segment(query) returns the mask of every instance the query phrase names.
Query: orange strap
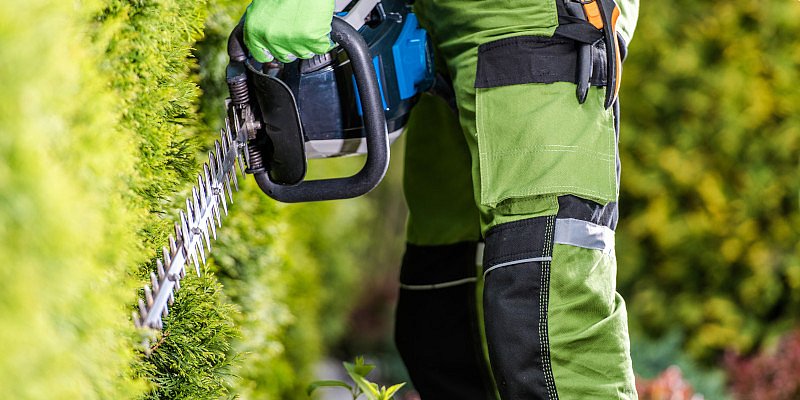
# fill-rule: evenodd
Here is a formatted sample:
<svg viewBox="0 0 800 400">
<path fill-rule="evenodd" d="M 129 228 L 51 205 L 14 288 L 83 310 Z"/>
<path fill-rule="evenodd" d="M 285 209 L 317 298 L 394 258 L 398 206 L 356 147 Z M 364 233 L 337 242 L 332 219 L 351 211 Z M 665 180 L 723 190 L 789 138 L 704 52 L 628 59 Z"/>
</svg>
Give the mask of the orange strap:
<svg viewBox="0 0 800 400">
<path fill-rule="evenodd" d="M 617 21 L 620 14 L 620 8 L 615 6 L 612 15 L 612 23 L 613 31 L 615 32 L 614 39 L 616 41 L 615 46 L 617 50 L 615 53 L 616 57 L 616 85 L 614 94 L 615 98 L 618 96 L 621 82 L 622 74 L 622 64 L 620 46 L 619 38 L 616 34 Z"/>
<path fill-rule="evenodd" d="M 602 17 L 600 11 L 599 7 L 596 1 L 592 0 L 593 1 L 587 3 L 583 3 L 584 12 L 586 13 L 587 19 L 595 28 L 599 29 L 603 29 L 604 25 Z"/>
</svg>

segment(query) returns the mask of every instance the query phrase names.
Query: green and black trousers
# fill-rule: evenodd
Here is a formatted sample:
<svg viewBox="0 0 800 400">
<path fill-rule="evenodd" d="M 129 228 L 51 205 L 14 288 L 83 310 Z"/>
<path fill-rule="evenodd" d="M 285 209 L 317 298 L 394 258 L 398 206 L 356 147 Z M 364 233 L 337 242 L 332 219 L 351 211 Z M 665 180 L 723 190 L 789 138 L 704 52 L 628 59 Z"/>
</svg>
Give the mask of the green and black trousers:
<svg viewBox="0 0 800 400">
<path fill-rule="evenodd" d="M 577 102 L 574 82 L 562 77 L 574 74 L 574 66 L 555 64 L 551 60 L 563 60 L 574 46 L 552 36 L 559 24 L 553 0 L 470 1 L 462 0 L 417 0 L 414 9 L 435 43 L 440 71 L 452 78 L 457 112 L 442 99 L 426 95 L 414 109 L 407 128 L 404 188 L 408 206 L 407 247 L 402 265 L 395 340 L 414 385 L 424 400 L 487 400 L 582 399 L 636 399 L 630 355 L 625 303 L 616 290 L 615 236 L 619 176 L 618 143 L 618 107 L 604 108 L 604 87 L 592 86 L 583 105 Z M 636 2 L 630 0 L 619 6 L 635 15 Z"/>
</svg>

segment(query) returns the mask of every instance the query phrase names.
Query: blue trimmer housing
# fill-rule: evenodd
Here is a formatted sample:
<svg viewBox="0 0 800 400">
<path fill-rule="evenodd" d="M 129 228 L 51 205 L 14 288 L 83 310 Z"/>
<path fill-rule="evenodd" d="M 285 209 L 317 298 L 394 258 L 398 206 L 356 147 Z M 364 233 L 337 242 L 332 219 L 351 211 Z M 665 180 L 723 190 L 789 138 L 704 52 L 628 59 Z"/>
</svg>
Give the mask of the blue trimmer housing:
<svg viewBox="0 0 800 400">
<path fill-rule="evenodd" d="M 360 153 L 364 153 L 363 113 L 358 91 L 353 75 L 352 66 L 344 52 L 339 51 L 292 63 L 284 67 L 279 76 L 295 94 L 306 140 L 306 153 L 309 158 L 333 157 Z M 376 72 L 381 98 L 381 106 L 385 115 L 390 141 L 399 136 L 419 95 L 430 88 L 434 79 L 433 62 L 426 31 L 419 27 L 416 15 L 410 12 L 404 1 L 383 1 L 377 4 L 365 25 L 358 30 L 368 45 L 373 65 Z"/>
<path fill-rule="evenodd" d="M 241 37 L 241 22 L 232 33 L 227 47 L 231 60 L 226 74 L 231 94 L 229 114 L 235 114 L 248 132 L 248 171 L 253 173 L 262 190 L 273 198 L 288 202 L 323 200 L 356 197 L 374 188 L 382 178 L 388 166 L 388 144 L 400 135 L 420 94 L 432 87 L 435 78 L 431 45 L 426 32 L 419 27 L 417 19 L 404 0 L 360 0 L 349 2 L 337 1 L 338 10 L 333 22 L 331 37 L 339 46 L 327 54 L 285 64 L 277 62 L 262 64 L 257 62 L 248 54 Z M 363 170 L 351 177 L 304 182 L 307 158 L 339 157 L 354 154 L 368 154 Z"/>
</svg>

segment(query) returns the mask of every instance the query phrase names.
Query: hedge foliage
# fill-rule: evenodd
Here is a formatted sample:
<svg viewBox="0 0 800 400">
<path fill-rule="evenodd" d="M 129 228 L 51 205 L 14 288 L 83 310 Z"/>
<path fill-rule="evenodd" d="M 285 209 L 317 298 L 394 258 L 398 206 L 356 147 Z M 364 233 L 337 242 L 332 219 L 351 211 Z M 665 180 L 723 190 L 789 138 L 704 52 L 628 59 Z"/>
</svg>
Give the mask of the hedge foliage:
<svg viewBox="0 0 800 400">
<path fill-rule="evenodd" d="M 86 46 L 96 40 L 87 26 L 102 5 L 97 2 L 87 2 L 76 8 L 73 2 L 36 0 L 0 3 L 0 189 L 0 340 L 4 351 L 0 361 L 0 387 L 5 398 L 26 399 L 132 399 L 144 386 L 124 377 L 134 354 L 131 344 L 130 314 L 124 305 L 133 304 L 135 289 L 128 278 L 130 268 L 143 261 L 135 232 L 131 229 L 144 214 L 128 207 L 135 197 L 126 191 L 131 176 L 135 175 L 136 147 L 132 137 L 114 128 L 120 122 L 118 99 L 107 89 L 108 77 L 100 64 L 103 46 Z"/>
<path fill-rule="evenodd" d="M 673 2 L 642 2 L 641 17 L 626 66 L 622 97 L 622 162 L 621 225 L 618 232 L 621 289 L 627 297 L 632 320 L 654 335 L 677 329 L 683 332 L 686 350 L 697 359 L 713 361 L 725 347 L 748 353 L 800 321 L 800 218 L 798 199 L 800 136 L 800 115 L 796 112 L 800 97 L 797 86 L 800 76 L 800 8 L 796 2 L 766 2 L 747 0 L 734 3 L 716 3 L 681 0 Z"/>
<path fill-rule="evenodd" d="M 236 197 L 206 272 L 200 279 L 191 274 L 183 282 L 162 335 L 153 340 L 153 356 L 145 357 L 136 348 L 141 336 L 133 330 L 130 314 L 160 247 L 165 243 L 176 214 L 204 159 L 202 151 L 213 139 L 220 125 L 224 54 L 222 40 L 247 4 L 242 0 L 118 0 L 67 2 L 37 0 L 0 4 L 0 155 L 0 251 L 4 264 L 0 272 L 0 338 L 6 345 L 0 361 L 0 391 L 8 398 L 123 399 L 127 398 L 216 399 L 223 397 L 296 399 L 310 378 L 310 367 L 326 344 L 344 329 L 341 324 L 328 324 L 327 320 L 339 320 L 348 307 L 348 296 L 359 276 L 353 260 L 360 243 L 356 228 L 365 205 L 334 203 L 322 205 L 279 206 L 247 183 Z M 338 235 L 348 235 L 354 241 L 339 244 Z M 335 225 L 318 226 L 320 221 L 332 221 Z M 201 98 L 200 79 L 207 94 Z"/>
</svg>

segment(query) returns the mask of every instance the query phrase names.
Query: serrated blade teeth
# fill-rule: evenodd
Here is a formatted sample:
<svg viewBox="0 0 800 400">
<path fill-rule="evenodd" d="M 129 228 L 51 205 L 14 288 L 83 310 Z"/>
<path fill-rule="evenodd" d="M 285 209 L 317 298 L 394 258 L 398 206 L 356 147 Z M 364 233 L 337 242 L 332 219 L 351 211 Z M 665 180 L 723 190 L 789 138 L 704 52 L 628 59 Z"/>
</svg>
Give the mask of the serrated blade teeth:
<svg viewBox="0 0 800 400">
<path fill-rule="evenodd" d="M 212 151 L 208 153 L 209 160 L 207 164 L 206 165 L 210 170 L 210 174 L 212 178 L 216 178 L 217 172 L 216 163 L 216 159 L 215 155 L 213 151 Z"/>
<path fill-rule="evenodd" d="M 139 298 L 138 301 L 138 305 L 140 320 L 143 324 L 147 316 L 147 308 L 143 299 Z"/>
<path fill-rule="evenodd" d="M 216 167 L 217 171 L 219 171 L 223 170 L 223 166 L 222 163 L 224 156 L 224 154 L 221 148 L 221 144 L 219 140 L 215 140 L 214 145 L 214 150 Z"/>
<path fill-rule="evenodd" d="M 211 203 L 211 211 L 217 223 L 217 226 L 221 227 L 221 219 L 219 211 L 219 199 L 215 192 L 212 181 L 208 164 L 204 164 L 205 186 L 205 190 L 209 199 Z M 211 226 L 213 230 L 215 241 L 216 239 L 216 231 L 212 220 Z"/>
<path fill-rule="evenodd" d="M 148 311 L 152 308 L 154 300 L 152 291 L 149 286 L 150 285 L 145 285 L 144 288 L 145 299 Z"/>
<path fill-rule="evenodd" d="M 226 192 L 231 203 L 233 203 L 233 200 L 231 186 L 229 181 L 229 177 L 226 175 L 224 178 L 224 182 L 225 192 Z"/>
<path fill-rule="evenodd" d="M 217 158 L 213 152 L 209 152 L 209 164 L 207 164 L 210 171 L 210 180 L 209 178 L 210 193 L 217 198 L 217 208 L 219 203 L 222 203 L 225 215 L 227 215 L 227 205 L 225 202 L 224 194 L 223 196 L 222 193 L 221 184 L 217 178 Z M 218 208 L 215 209 L 218 220 L 218 224 L 221 228 L 221 222 Z"/>
<path fill-rule="evenodd" d="M 187 273 L 187 264 L 192 263 L 199 277 L 203 266 L 207 262 L 206 251 L 212 251 L 212 239 L 217 240 L 217 228 L 222 226 L 222 213 L 228 215 L 228 201 L 233 202 L 233 189 L 239 191 L 237 167 L 244 178 L 248 160 L 247 147 L 248 136 L 254 132 L 242 131 L 241 118 L 236 110 L 233 115 L 233 121 L 226 118 L 225 129 L 221 131 L 218 139 L 214 141 L 214 146 L 196 179 L 196 186 L 191 189 L 191 195 L 186 198 L 185 207 L 179 211 L 179 220 L 174 225 L 174 234 L 168 237 L 168 245 L 162 248 L 162 256 L 156 260 L 156 270 L 151 272 L 149 285 L 144 285 L 144 296 L 138 300 L 139 310 L 133 314 L 134 324 L 138 327 L 148 327 L 158 329 L 163 328 L 163 318 L 167 318 L 176 299 L 176 293 L 181 287 L 180 282 Z M 231 130 L 231 124 L 235 125 L 235 130 Z"/>
<path fill-rule="evenodd" d="M 230 147 L 231 132 L 228 130 L 221 130 L 220 132 L 221 142 L 222 140 L 223 150 L 224 150 L 226 155 L 229 151 L 231 146 Z"/>
<path fill-rule="evenodd" d="M 180 233 L 182 245 L 186 249 L 188 242 L 191 238 L 189 230 L 188 216 L 182 209 L 179 213 L 180 217 Z"/>
<path fill-rule="evenodd" d="M 222 184 L 220 183 L 218 187 L 214 188 L 217 193 L 219 200 L 219 204 L 221 204 L 222 205 L 224 214 L 227 216 L 228 212 L 227 205 L 227 200 L 224 193 L 223 194 L 224 189 L 222 188 Z"/>
<path fill-rule="evenodd" d="M 192 201 L 188 198 L 186 200 L 186 210 L 187 222 L 187 226 L 191 226 L 197 214 L 197 210 L 194 209 Z"/>
<path fill-rule="evenodd" d="M 153 293 L 157 295 L 160 289 L 159 281 L 155 273 L 151 271 L 150 276 L 151 285 L 153 289 Z"/>
<path fill-rule="evenodd" d="M 161 260 L 156 260 L 157 268 L 157 272 L 159 279 L 160 280 L 166 279 L 165 278 L 165 272 L 162 261 L 161 263 Z"/>
<path fill-rule="evenodd" d="M 202 261 L 202 264 L 206 264 L 206 260 L 205 255 L 203 250 L 202 245 L 199 241 L 197 245 L 198 253 Z M 199 277 L 201 274 L 200 270 L 200 266 L 198 265 L 197 269 L 198 270 L 196 271 Z"/>
<path fill-rule="evenodd" d="M 233 113 L 233 120 L 234 128 L 237 132 L 241 131 L 241 127 L 239 117 L 237 113 Z M 229 132 L 230 130 L 230 126 L 226 124 L 226 128 Z"/>
<path fill-rule="evenodd" d="M 190 259 L 195 268 L 196 271 L 198 276 L 200 276 L 200 270 L 199 261 L 196 252 L 196 247 L 191 247 L 193 248 L 189 251 L 190 255 Z"/>
<path fill-rule="evenodd" d="M 223 129 L 221 129 L 221 131 L 230 132 L 232 131 L 230 123 L 231 122 L 229 118 L 227 116 L 224 121 L 225 125 Z M 238 114 L 234 112 L 233 115 L 234 119 L 236 118 L 236 114 Z"/>
<path fill-rule="evenodd" d="M 204 183 L 202 174 L 198 174 L 197 179 L 198 186 L 196 188 L 199 195 L 199 198 L 201 202 L 205 205 L 207 203 L 206 186 Z"/>
<path fill-rule="evenodd" d="M 200 226 L 202 227 L 198 228 L 201 232 L 206 244 L 206 247 L 210 253 L 212 250 L 212 248 L 210 239 L 207 226 L 207 222 L 208 221 L 204 222 L 205 226 Z"/>
<path fill-rule="evenodd" d="M 233 175 L 237 175 L 237 171 L 243 175 L 244 178 L 244 173 L 243 160 L 241 159 L 241 155 L 237 149 L 237 151 L 235 157 L 235 165 L 234 167 L 235 171 L 233 171 Z"/>
<path fill-rule="evenodd" d="M 209 220 L 208 222 L 207 220 L 207 229 L 209 229 L 211 231 L 213 239 L 216 240 L 217 240 L 216 227 L 213 220 Z M 215 210 L 211 209 L 212 213 L 216 214 Z"/>
<path fill-rule="evenodd" d="M 174 288 L 173 292 L 178 292 L 180 289 L 180 279 L 182 279 L 185 274 L 185 268 L 182 266 L 178 274 L 171 275 L 169 279 L 174 282 Z"/>
<path fill-rule="evenodd" d="M 197 187 L 193 187 L 192 190 L 192 202 L 194 213 L 194 217 L 197 218 L 202 216 L 201 213 L 201 209 L 199 195 Z"/>
<path fill-rule="evenodd" d="M 239 191 L 237 176 L 236 171 L 234 171 L 229 175 L 233 182 L 236 191 Z"/>
</svg>

